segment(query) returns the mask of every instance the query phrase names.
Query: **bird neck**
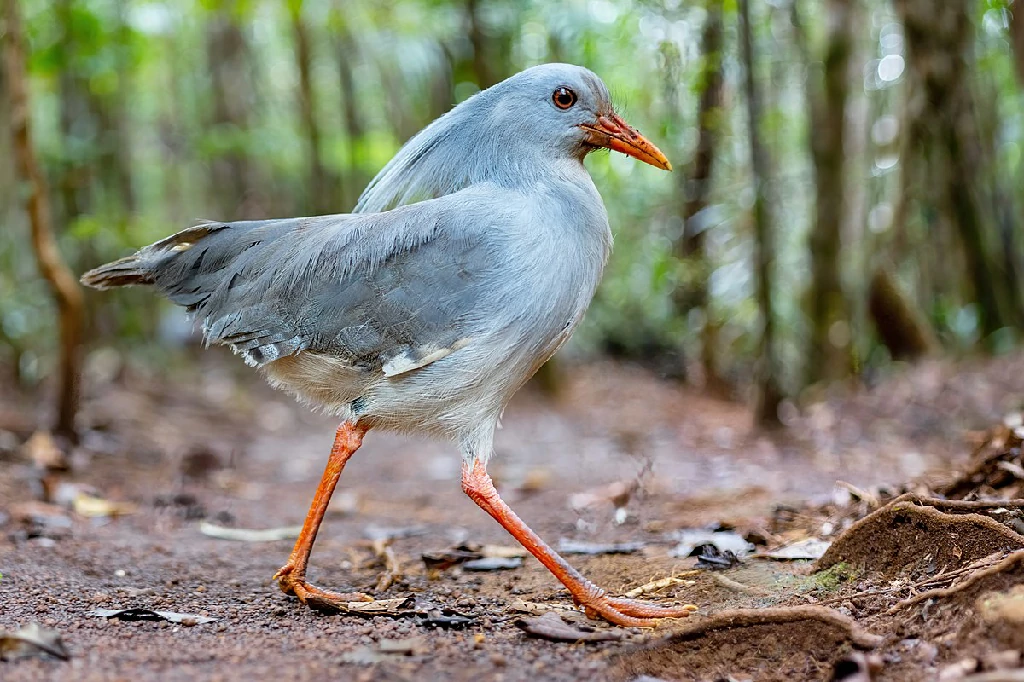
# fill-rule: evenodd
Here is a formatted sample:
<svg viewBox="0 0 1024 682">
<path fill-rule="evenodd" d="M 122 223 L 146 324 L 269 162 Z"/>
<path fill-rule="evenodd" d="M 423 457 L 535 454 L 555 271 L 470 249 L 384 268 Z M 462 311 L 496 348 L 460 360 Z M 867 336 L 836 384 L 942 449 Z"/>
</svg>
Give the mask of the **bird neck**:
<svg viewBox="0 0 1024 682">
<path fill-rule="evenodd" d="M 548 178 L 574 177 L 581 173 L 587 175 L 580 159 L 554 152 L 533 140 L 524 120 L 495 120 L 502 111 L 492 100 L 497 96 L 493 89 L 479 93 L 432 123 L 409 141 L 369 184 L 356 205 L 356 212 L 374 212 L 388 210 L 396 206 L 447 195 L 473 185 L 486 182 L 513 189 L 529 187 Z"/>
</svg>

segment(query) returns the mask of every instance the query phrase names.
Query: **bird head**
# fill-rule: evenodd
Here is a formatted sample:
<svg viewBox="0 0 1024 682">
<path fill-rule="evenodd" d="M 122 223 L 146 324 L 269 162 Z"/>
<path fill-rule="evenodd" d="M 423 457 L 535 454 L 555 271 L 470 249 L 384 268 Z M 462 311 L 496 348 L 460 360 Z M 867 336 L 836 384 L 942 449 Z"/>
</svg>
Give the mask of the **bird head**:
<svg viewBox="0 0 1024 682">
<path fill-rule="evenodd" d="M 661 169 L 671 170 L 671 165 L 662 152 L 615 113 L 606 86 L 596 74 L 582 67 L 566 64 L 548 64 L 531 67 L 467 99 L 413 137 L 367 186 L 355 209 L 358 213 L 378 211 L 432 197 L 442 196 L 483 181 L 506 185 L 531 184 L 566 160 L 582 161 L 589 152 L 602 147 L 618 151 Z"/>
<path fill-rule="evenodd" d="M 520 142 L 528 140 L 553 154 L 562 154 L 581 158 L 594 149 L 605 148 L 617 151 L 664 170 L 672 170 L 671 164 L 662 152 L 615 112 L 606 86 L 596 74 L 584 68 L 567 64 L 545 64 L 528 69 L 492 88 L 491 100 L 496 109 L 491 115 L 495 129 L 512 128 L 523 138 Z"/>
</svg>

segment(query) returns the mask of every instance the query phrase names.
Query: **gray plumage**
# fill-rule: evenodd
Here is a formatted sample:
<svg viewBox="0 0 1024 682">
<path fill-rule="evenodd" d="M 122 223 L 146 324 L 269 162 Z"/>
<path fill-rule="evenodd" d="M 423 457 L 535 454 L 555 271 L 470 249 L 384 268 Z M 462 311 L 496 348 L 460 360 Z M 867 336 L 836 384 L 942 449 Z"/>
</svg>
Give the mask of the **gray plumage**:
<svg viewBox="0 0 1024 682">
<path fill-rule="evenodd" d="M 138 284 L 151 286 L 198 316 L 207 342 L 229 345 L 250 364 L 261 368 L 272 383 L 343 418 L 364 420 L 371 426 L 444 435 L 459 442 L 466 456 L 487 460 L 497 420 L 510 397 L 569 337 L 592 299 L 612 243 L 604 206 L 581 160 L 592 149 L 578 126 L 611 109 L 607 91 L 595 74 L 576 66 L 554 64 L 531 68 L 465 101 L 411 139 L 362 194 L 355 214 L 197 225 L 84 275 L 83 282 L 98 289 Z M 552 104 L 553 89 L 572 87 L 580 101 L 566 112 Z"/>
</svg>

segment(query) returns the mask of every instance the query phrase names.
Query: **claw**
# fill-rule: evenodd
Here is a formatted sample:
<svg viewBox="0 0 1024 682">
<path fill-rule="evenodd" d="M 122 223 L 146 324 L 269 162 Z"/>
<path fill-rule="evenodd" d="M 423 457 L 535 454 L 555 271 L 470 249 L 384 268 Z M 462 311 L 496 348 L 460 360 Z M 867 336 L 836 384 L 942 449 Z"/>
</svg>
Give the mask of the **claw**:
<svg viewBox="0 0 1024 682">
<path fill-rule="evenodd" d="M 671 619 L 687 617 L 697 610 L 697 606 L 689 604 L 678 607 L 663 607 L 648 603 L 629 599 L 601 596 L 582 604 L 586 615 L 593 619 L 601 618 L 620 626 L 649 628 L 656 627 L 662 619 Z"/>
</svg>

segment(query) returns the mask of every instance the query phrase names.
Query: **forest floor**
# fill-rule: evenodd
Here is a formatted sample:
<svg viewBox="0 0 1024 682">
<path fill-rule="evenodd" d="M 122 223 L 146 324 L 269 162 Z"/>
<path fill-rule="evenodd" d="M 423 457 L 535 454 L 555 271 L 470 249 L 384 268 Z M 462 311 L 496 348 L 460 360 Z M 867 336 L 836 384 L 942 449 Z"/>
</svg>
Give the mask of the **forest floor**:
<svg viewBox="0 0 1024 682">
<path fill-rule="evenodd" d="M 216 357 L 172 386 L 132 374 L 111 382 L 92 379 L 81 419 L 87 432 L 66 473 L 54 473 L 46 438 L 31 441 L 36 403 L 0 389 L 0 608 L 0 663 L 2 680 L 668 680 L 896 680 L 1023 679 L 1021 671 L 979 678 L 978 672 L 1019 668 L 1024 647 L 1024 557 L 1021 431 L 1002 425 L 1024 399 L 1024 355 L 979 362 L 933 362 L 903 370 L 868 391 L 828 396 L 776 434 L 754 431 L 746 408 L 657 380 L 640 369 L 605 363 L 572 369 L 555 399 L 527 389 L 508 408 L 490 469 L 505 500 L 555 546 L 590 579 L 618 595 L 648 584 L 646 599 L 665 604 L 694 603 L 699 612 L 648 631 L 615 628 L 573 612 L 567 592 L 532 558 L 516 559 L 514 541 L 459 490 L 459 456 L 450 445 L 372 433 L 346 470 L 313 553 L 309 578 L 323 588 L 363 590 L 378 599 L 378 614 L 319 614 L 280 592 L 269 579 L 285 560 L 321 473 L 335 425 L 253 382 L 235 379 Z M 138 608 L 187 614 L 176 622 L 105 617 L 98 610 Z M 279 540 L 240 530 L 274 529 Z M 35 622 L 43 635 L 18 630 Z"/>
</svg>

